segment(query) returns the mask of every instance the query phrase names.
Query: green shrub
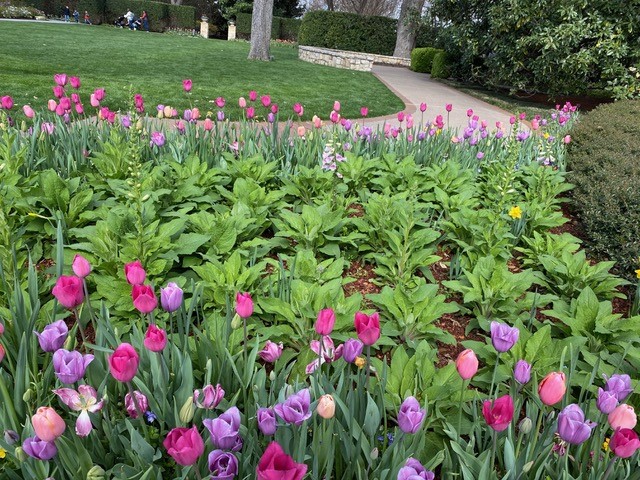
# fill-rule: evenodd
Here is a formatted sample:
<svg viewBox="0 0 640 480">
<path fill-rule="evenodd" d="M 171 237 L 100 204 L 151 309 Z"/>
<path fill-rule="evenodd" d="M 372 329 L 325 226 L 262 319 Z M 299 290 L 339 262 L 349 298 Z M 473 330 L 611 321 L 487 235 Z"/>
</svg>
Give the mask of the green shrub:
<svg viewBox="0 0 640 480">
<path fill-rule="evenodd" d="M 365 16 L 350 13 L 326 11 L 313 11 L 307 13 L 303 18 L 299 33 L 299 43 L 304 45 L 385 55 L 392 55 L 395 46 L 396 38 L 397 20 L 385 17 Z"/>
<path fill-rule="evenodd" d="M 414 48 L 411 53 L 411 70 L 422 73 L 431 73 L 434 56 L 438 53 L 438 49 L 431 47 L 427 47 L 423 48 Z"/>
<path fill-rule="evenodd" d="M 274 16 L 272 21 L 271 38 L 274 39 L 297 41 L 299 29 L 302 21 L 298 19 L 278 17 Z M 236 16 L 236 33 L 238 38 L 246 39 L 250 39 L 252 15 L 247 13 L 238 13 Z"/>
<path fill-rule="evenodd" d="M 250 38 L 252 15 L 248 13 L 236 13 L 236 32 L 237 38 L 248 40 Z"/>
<path fill-rule="evenodd" d="M 602 105 L 583 117 L 571 133 L 572 141 L 569 146 L 568 165 L 570 181 L 576 185 L 573 194 L 577 211 L 591 240 L 593 251 L 617 261 L 620 273 L 630 278 L 634 277 L 633 272 L 637 267 L 640 254 L 640 144 L 640 100 L 627 100 L 611 104 Z"/>
<path fill-rule="evenodd" d="M 285 18 L 277 17 L 280 18 L 280 32 L 279 39 L 284 40 L 297 41 L 302 20 L 298 19 L 289 18 Z"/>
<path fill-rule="evenodd" d="M 449 59 L 449 55 L 443 50 L 438 50 L 433 59 L 431 71 L 431 78 L 449 78 L 451 75 L 451 67 Z"/>
</svg>

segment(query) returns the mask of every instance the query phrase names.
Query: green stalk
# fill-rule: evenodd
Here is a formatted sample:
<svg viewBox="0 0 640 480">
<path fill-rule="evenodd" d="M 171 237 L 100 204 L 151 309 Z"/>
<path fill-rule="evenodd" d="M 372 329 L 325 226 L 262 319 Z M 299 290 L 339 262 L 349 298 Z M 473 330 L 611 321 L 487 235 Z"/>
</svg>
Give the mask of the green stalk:
<svg viewBox="0 0 640 480">
<path fill-rule="evenodd" d="M 457 431 L 458 441 L 460 440 L 461 436 L 461 424 L 462 416 L 463 396 L 467 382 L 464 378 L 462 381 L 462 385 L 460 393 L 459 405 L 458 422 L 458 426 Z"/>
</svg>

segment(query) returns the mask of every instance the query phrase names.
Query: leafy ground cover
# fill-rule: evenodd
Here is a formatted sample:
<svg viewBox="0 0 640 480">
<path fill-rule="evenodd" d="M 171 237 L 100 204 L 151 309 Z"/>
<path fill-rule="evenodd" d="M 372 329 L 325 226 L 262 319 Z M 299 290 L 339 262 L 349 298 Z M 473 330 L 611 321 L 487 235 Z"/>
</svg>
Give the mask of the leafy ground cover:
<svg viewBox="0 0 640 480">
<path fill-rule="evenodd" d="M 112 110 L 129 110 L 132 93 L 142 94 L 149 105 L 166 104 L 184 107 L 199 107 L 202 112 L 215 109 L 214 101 L 217 97 L 232 98 L 246 97 L 249 91 L 258 89 L 279 99 L 281 108 L 289 112 L 296 101 L 304 104 L 309 112 L 320 113 L 326 106 L 326 98 L 345 102 L 345 116 L 358 117 L 360 106 L 367 105 L 373 116 L 395 113 L 403 108 L 402 102 L 371 74 L 330 68 L 299 61 L 295 46 L 272 45 L 273 63 L 249 62 L 247 58 L 249 46 L 246 42 L 233 42 L 169 35 L 150 34 L 105 26 L 65 25 L 15 22 L 4 22 L 0 31 L 0 42 L 3 46 L 3 66 L 0 72 L 0 84 L 5 92 L 11 92 L 17 104 L 41 104 L 52 96 L 50 81 L 52 72 L 65 71 L 82 78 L 84 87 L 90 91 L 100 87 L 106 89 Z M 178 85 L 186 76 L 193 80 L 192 96 L 188 97 L 178 88 L 172 92 L 166 85 Z M 236 116 L 240 111 L 236 104 L 227 107 Z M 130 92 L 133 84 L 137 91 Z"/>
<path fill-rule="evenodd" d="M 236 125 L 221 117 L 194 120 L 193 108 L 160 125 L 144 119 L 135 111 L 117 117 L 102 99 L 97 120 L 64 122 L 73 101 L 59 101 L 59 114 L 29 112 L 23 129 L 9 126 L 14 100 L 3 95 L 0 146 L 0 315 L 1 319 L 0 416 L 4 430 L 0 472 L 9 479 L 105 476 L 113 478 L 242 478 L 345 479 L 519 478 L 632 479 L 640 464 L 636 427 L 640 316 L 613 311 L 625 280 L 611 273 L 612 262 L 589 262 L 577 237 L 559 229 L 567 222 L 561 207 L 570 188 L 565 173 L 566 134 L 578 115 L 570 104 L 539 120 L 537 130 L 522 130 L 518 123 L 492 132 L 471 112 L 468 128 L 461 132 L 446 130 L 443 118 L 405 118 L 378 132 L 339 119 L 342 105 L 333 104 L 332 121 L 309 128 L 290 118 L 285 120 L 255 98 Z M 69 94 L 72 80 L 57 76 L 54 81 Z M 247 120 L 249 107 L 266 121 Z"/>
</svg>

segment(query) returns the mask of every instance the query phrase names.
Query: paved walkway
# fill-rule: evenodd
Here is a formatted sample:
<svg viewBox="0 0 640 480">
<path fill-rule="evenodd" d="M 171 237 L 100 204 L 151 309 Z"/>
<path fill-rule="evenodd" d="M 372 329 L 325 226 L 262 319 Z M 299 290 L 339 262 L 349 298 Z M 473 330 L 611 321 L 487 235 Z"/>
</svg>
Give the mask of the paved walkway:
<svg viewBox="0 0 640 480">
<path fill-rule="evenodd" d="M 425 121 L 434 119 L 438 115 L 442 115 L 446 123 L 447 119 L 446 104 L 452 104 L 453 108 L 449 115 L 449 127 L 463 130 L 468 124 L 467 110 L 472 108 L 474 115 L 478 115 L 480 120 L 486 120 L 490 131 L 495 129 L 496 122 L 501 121 L 503 125 L 508 126 L 511 113 L 431 79 L 428 74 L 416 73 L 406 68 L 380 65 L 374 65 L 372 73 L 391 90 L 406 103 L 404 113 L 411 113 L 415 121 L 419 121 L 421 113 L 418 106 L 423 102 L 427 104 L 427 109 L 424 115 Z M 378 117 L 367 121 L 367 125 L 383 126 L 386 121 L 393 124 L 397 124 L 397 116 Z"/>
</svg>

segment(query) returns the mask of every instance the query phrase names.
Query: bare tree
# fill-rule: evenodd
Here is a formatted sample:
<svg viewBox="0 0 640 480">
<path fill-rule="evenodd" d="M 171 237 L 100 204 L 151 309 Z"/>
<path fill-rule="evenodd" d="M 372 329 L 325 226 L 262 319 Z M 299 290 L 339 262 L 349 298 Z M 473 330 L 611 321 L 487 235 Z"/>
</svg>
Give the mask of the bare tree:
<svg viewBox="0 0 640 480">
<path fill-rule="evenodd" d="M 270 41 L 273 16 L 273 10 L 274 0 L 255 0 L 253 5 L 251 29 L 251 44 L 248 58 L 255 60 L 270 61 Z"/>
<path fill-rule="evenodd" d="M 426 0 L 402 0 L 399 21 L 398 19 L 396 46 L 393 55 L 396 57 L 409 58 L 415 45 L 417 35 L 421 17 L 421 13 Z"/>
<path fill-rule="evenodd" d="M 398 4 L 398 0 L 335 0 L 336 10 L 341 11 L 354 13 L 366 16 L 392 16 L 397 9 Z"/>
<path fill-rule="evenodd" d="M 180 5 L 182 4 L 182 0 L 170 0 L 172 5 Z"/>
</svg>

